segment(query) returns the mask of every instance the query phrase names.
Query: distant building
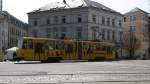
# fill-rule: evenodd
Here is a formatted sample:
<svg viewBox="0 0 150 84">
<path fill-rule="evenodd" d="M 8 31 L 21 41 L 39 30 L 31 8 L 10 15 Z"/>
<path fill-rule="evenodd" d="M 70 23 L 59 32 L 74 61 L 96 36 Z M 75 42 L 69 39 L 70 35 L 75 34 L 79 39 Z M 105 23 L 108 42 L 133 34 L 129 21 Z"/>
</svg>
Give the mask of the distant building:
<svg viewBox="0 0 150 84">
<path fill-rule="evenodd" d="M 3 11 L 0 13 L 0 50 L 4 50 L 3 51 L 8 48 L 12 47 L 17 46 L 17 42 L 18 38 L 25 36 L 27 36 L 27 29 L 28 25 L 25 23 L 19 20 L 13 16 L 8 13 L 9 12 Z"/>
<path fill-rule="evenodd" d="M 118 50 L 121 50 L 122 28 L 123 15 L 99 3 L 93 1 L 87 0 L 75 0 L 73 1 L 69 0 L 65 0 L 65 2 L 57 2 L 51 3 L 45 6 L 33 11 L 29 13 L 28 12 L 29 24 L 29 35 L 35 37 L 57 38 L 69 39 L 84 40 L 107 40 L 112 41 L 116 43 L 118 47 Z"/>
<path fill-rule="evenodd" d="M 149 58 L 149 20 L 148 13 L 138 8 L 134 8 L 136 9 L 133 9 L 127 13 L 125 14 L 124 19 L 124 38 L 127 38 L 125 39 L 124 40 L 125 46 L 124 46 L 126 49 L 126 55 L 131 56 L 133 55 L 133 57 L 144 59 L 145 58 Z"/>
</svg>

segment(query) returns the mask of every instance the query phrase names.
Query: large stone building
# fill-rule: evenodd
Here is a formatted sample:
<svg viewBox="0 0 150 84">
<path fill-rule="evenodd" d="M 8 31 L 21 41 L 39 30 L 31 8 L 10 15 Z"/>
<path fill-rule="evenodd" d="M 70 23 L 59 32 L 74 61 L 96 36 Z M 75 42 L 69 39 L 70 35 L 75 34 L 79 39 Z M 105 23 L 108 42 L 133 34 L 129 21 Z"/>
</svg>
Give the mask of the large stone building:
<svg viewBox="0 0 150 84">
<path fill-rule="evenodd" d="M 120 48 L 122 32 L 122 25 L 123 15 L 99 3 L 93 1 L 87 0 L 73 0 L 75 1 L 69 0 L 62 0 L 62 2 L 57 2 L 51 3 L 38 9 L 28 13 L 29 25 L 29 35 L 35 37 L 57 38 L 73 39 L 80 40 L 107 40 L 115 42 L 119 48 L 118 51 Z"/>
<path fill-rule="evenodd" d="M 25 23 L 19 20 L 10 14 L 6 11 L 2 11 L 0 14 L 0 50 L 4 50 L 3 51 L 8 48 L 12 47 L 17 46 L 17 42 L 18 38 L 25 36 L 27 36 L 27 29 L 28 25 Z"/>
<path fill-rule="evenodd" d="M 148 17 L 149 19 L 148 13 L 138 8 L 134 8 L 136 9 L 133 9 L 127 13 L 125 14 L 124 19 L 124 38 L 127 38 L 125 39 L 124 40 L 125 46 L 124 46 L 126 51 L 126 55 L 134 58 L 139 58 L 143 59 L 145 58 L 149 58 L 149 21 Z"/>
</svg>

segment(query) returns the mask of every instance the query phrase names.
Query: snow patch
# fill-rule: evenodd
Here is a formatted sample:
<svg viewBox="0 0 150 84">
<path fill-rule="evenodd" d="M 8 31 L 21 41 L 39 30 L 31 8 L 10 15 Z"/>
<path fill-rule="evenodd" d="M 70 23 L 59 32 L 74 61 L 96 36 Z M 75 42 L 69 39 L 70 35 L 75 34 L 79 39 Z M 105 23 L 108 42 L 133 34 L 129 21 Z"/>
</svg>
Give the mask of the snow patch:
<svg viewBox="0 0 150 84">
<path fill-rule="evenodd" d="M 53 2 L 46 5 L 42 7 L 37 10 L 32 11 L 34 12 L 45 11 L 50 10 L 65 9 L 73 8 L 84 7 L 90 7 L 90 6 L 99 8 L 105 10 L 116 12 L 116 11 L 113 10 L 99 3 L 93 1 L 87 0 L 65 0 L 65 2 L 62 1 L 64 0 L 57 2 Z"/>
</svg>

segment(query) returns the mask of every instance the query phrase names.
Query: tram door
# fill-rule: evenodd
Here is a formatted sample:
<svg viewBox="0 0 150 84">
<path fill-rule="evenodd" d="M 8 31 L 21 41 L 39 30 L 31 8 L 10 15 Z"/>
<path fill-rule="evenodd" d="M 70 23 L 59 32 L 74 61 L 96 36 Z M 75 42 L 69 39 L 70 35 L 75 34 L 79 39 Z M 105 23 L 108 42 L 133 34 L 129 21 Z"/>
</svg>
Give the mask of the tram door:
<svg viewBox="0 0 150 84">
<path fill-rule="evenodd" d="M 77 46 L 78 58 L 80 60 L 82 60 L 82 49 L 83 45 L 82 47 L 82 42 L 77 42 Z"/>
<path fill-rule="evenodd" d="M 44 53 L 43 45 L 44 47 L 43 43 L 36 43 L 35 46 L 34 55 L 34 59 L 40 61 L 42 60 Z"/>
</svg>

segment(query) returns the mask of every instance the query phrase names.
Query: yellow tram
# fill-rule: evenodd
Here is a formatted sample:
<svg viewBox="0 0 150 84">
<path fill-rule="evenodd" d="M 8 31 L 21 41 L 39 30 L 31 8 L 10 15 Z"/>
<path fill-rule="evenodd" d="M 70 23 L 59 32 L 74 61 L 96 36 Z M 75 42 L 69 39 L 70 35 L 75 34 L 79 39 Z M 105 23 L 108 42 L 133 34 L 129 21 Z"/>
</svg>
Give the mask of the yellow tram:
<svg viewBox="0 0 150 84">
<path fill-rule="evenodd" d="M 87 60 L 91 61 L 98 60 L 114 60 L 115 58 L 115 51 L 116 51 L 113 43 L 112 42 L 108 42 L 102 41 L 104 42 L 96 41 L 84 41 L 70 40 L 58 39 L 40 38 L 28 37 L 24 37 L 20 39 L 19 38 L 18 45 L 19 49 L 17 50 L 16 55 L 16 60 L 34 61 L 49 62 L 51 62 L 63 60 Z"/>
</svg>

